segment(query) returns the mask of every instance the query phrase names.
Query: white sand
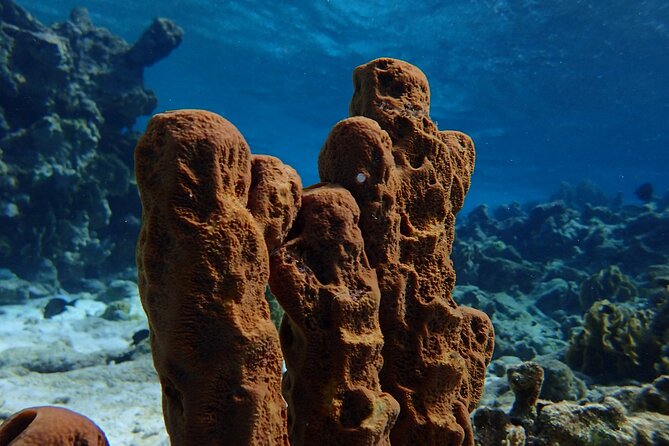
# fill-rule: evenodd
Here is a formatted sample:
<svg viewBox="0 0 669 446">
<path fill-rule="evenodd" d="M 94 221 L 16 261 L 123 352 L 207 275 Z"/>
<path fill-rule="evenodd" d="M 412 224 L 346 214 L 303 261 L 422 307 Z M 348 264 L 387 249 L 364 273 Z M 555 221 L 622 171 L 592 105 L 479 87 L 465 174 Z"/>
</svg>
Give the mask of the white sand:
<svg viewBox="0 0 669 446">
<path fill-rule="evenodd" d="M 47 320 L 41 314 L 49 298 L 33 300 L 25 305 L 0 306 L 0 420 L 28 406 L 55 405 L 68 408 L 89 417 L 104 430 L 112 446 L 134 445 L 159 446 L 168 444 L 162 417 L 160 388 L 149 354 L 142 354 L 132 361 L 106 364 L 104 358 L 111 354 L 116 354 L 132 347 L 132 335 L 147 325 L 137 296 L 132 298 L 131 309 L 132 321 L 108 321 L 99 317 L 105 309 L 105 304 L 93 300 L 90 294 L 66 297 L 80 299 L 64 313 Z M 31 371 L 45 367 L 67 370 L 47 373 Z"/>
</svg>

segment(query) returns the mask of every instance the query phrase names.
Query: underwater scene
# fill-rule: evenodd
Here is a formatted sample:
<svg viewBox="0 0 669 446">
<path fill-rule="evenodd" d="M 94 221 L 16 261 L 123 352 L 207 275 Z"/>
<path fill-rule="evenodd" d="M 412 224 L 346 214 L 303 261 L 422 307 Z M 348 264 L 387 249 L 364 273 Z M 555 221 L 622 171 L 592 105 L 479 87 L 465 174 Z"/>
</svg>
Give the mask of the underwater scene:
<svg viewBox="0 0 669 446">
<path fill-rule="evenodd" d="M 42 445 L 397 445 L 492 446 L 669 445 L 669 3 L 660 0 L 542 1 L 223 1 L 0 0 L 0 446 Z"/>
</svg>

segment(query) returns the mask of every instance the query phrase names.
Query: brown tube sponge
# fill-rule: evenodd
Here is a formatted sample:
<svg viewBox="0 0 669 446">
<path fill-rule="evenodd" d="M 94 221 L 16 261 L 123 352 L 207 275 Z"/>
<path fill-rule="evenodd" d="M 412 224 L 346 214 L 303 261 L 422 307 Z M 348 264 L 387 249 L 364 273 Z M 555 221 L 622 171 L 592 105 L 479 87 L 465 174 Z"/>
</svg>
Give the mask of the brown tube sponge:
<svg viewBox="0 0 669 446">
<path fill-rule="evenodd" d="M 333 129 L 319 157 L 319 170 L 322 181 L 340 184 L 351 192 L 361 210 L 360 226 L 369 263 L 376 271 L 381 294 L 380 323 L 384 338 L 381 384 L 401 405 L 400 415 L 391 433 L 393 446 L 426 444 L 474 445 L 469 415 L 481 396 L 486 365 L 491 358 L 494 341 L 492 324 L 485 314 L 475 310 L 458 307 L 451 297 L 455 276 L 450 256 L 454 235 L 454 220 L 464 201 L 474 164 L 474 148 L 470 137 L 458 132 L 439 131 L 429 117 L 430 95 L 427 80 L 419 69 L 405 62 L 392 59 L 378 59 L 357 68 L 354 73 L 354 93 L 350 108 L 353 117 L 340 122 Z"/>
<path fill-rule="evenodd" d="M 289 405 L 289 431 L 292 446 L 321 445 L 389 445 L 389 433 L 400 407 L 390 395 L 381 391 L 378 374 L 382 364 L 381 352 L 383 341 L 378 318 L 380 295 L 375 272 L 368 264 L 358 223 L 360 213 L 354 199 L 348 191 L 338 186 L 320 185 L 305 190 L 301 210 L 286 242 L 271 255 L 270 289 L 286 311 L 281 328 L 281 338 L 287 369 L 283 382 L 283 393 Z"/>
<path fill-rule="evenodd" d="M 142 303 L 149 319 L 153 357 L 163 390 L 163 411 L 172 445 L 211 445 L 228 444 L 287 445 L 285 404 L 280 394 L 281 358 L 278 335 L 272 323 L 264 292 L 269 274 L 268 252 L 263 234 L 269 234 L 267 243 L 276 246 L 283 238 L 299 206 L 300 182 L 293 170 L 283 167 L 278 160 L 251 157 L 248 145 L 234 126 L 219 116 L 205 111 L 183 110 L 153 116 L 135 151 L 137 181 L 143 206 L 142 225 L 137 248 L 138 282 Z M 255 170 L 264 172 L 253 181 L 252 164 Z"/>
<path fill-rule="evenodd" d="M 295 219 L 300 206 L 302 188 L 301 181 L 295 170 L 274 157 L 263 155 L 251 155 L 252 179 L 247 206 L 263 233 L 268 252 L 272 252 L 282 243 Z"/>
<path fill-rule="evenodd" d="M 99 427 L 88 418 L 75 412 L 63 408 L 46 406 L 25 409 L 10 416 L 0 427 L 0 446 L 73 446 L 77 445 L 100 446 L 108 446 L 109 444 L 105 435 Z"/>
</svg>

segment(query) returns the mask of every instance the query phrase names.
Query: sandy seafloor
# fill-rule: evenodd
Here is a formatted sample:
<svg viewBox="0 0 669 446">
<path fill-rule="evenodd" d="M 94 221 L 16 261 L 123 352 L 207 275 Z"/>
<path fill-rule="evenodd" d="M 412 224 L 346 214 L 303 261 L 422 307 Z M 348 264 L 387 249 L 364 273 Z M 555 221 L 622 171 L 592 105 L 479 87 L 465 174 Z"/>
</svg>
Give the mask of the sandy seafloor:
<svg viewBox="0 0 669 446">
<path fill-rule="evenodd" d="M 38 298 L 21 305 L 0 305 L 0 420 L 24 408 L 42 405 L 62 406 L 88 416 L 104 430 L 111 444 L 120 446 L 143 445 L 169 445 L 162 418 L 160 386 L 152 362 L 145 345 L 133 350 L 132 334 L 148 326 L 138 296 L 129 296 L 131 321 L 110 321 L 100 317 L 107 304 L 93 300 L 91 295 L 83 294 L 75 296 L 66 296 L 66 300 L 78 298 L 73 306 L 69 306 L 65 312 L 46 320 L 42 310 L 51 297 Z M 117 363 L 111 361 L 110 357 L 117 357 L 128 351 L 136 351 L 134 359 Z"/>
<path fill-rule="evenodd" d="M 62 313 L 50 318 L 44 318 L 43 309 L 53 296 L 41 297 L 20 305 L 0 305 L 0 423 L 14 413 L 31 406 L 54 405 L 67 408 L 87 416 L 102 428 L 112 446 L 165 446 L 169 444 L 162 417 L 161 390 L 148 347 L 148 338 L 135 347 L 132 335 L 148 326 L 137 293 L 125 297 L 130 304 L 130 320 L 110 321 L 101 317 L 107 306 L 88 292 L 72 295 L 60 294 L 56 296 L 75 303 Z M 485 382 L 491 383 L 505 380 L 489 374 Z M 483 401 L 495 397 L 484 395 Z"/>
</svg>

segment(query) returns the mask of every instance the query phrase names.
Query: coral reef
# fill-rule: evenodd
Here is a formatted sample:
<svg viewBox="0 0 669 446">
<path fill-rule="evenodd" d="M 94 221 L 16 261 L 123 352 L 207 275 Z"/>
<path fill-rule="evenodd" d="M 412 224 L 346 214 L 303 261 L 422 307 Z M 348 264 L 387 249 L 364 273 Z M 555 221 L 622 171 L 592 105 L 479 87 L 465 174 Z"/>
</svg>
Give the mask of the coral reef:
<svg viewBox="0 0 669 446">
<path fill-rule="evenodd" d="M 20 277 L 74 290 L 81 290 L 85 278 L 99 277 L 101 272 L 122 271 L 132 264 L 134 251 L 133 237 L 139 226 L 140 204 L 132 184 L 132 154 L 139 135 L 131 130 L 138 116 L 151 114 L 157 103 L 155 95 L 143 86 L 143 69 L 167 56 L 180 43 L 183 31 L 167 19 L 156 19 L 133 46 L 105 29 L 93 25 L 85 9 L 75 8 L 67 21 L 49 26 L 43 25 L 11 0 L 0 0 L 0 196 L 0 264 L 10 268 Z"/>
<path fill-rule="evenodd" d="M 201 111 L 179 111 L 154 115 L 136 149 L 136 172 L 143 208 L 142 225 L 137 248 L 138 282 L 142 302 L 149 319 L 153 357 L 162 385 L 165 420 L 172 444 L 252 444 L 287 445 L 285 406 L 280 394 L 281 358 L 278 335 L 270 319 L 269 307 L 264 295 L 269 273 L 268 251 L 280 243 L 299 206 L 301 182 L 294 171 L 267 157 L 252 159 L 248 145 L 235 127 L 217 115 Z"/>
<path fill-rule="evenodd" d="M 5 446 L 66 446 L 71 445 L 108 446 L 109 444 L 105 435 L 96 424 L 89 419 L 79 414 L 66 409 L 57 407 L 44 406 L 24 409 L 8 418 L 0 427 L 0 445 Z"/>
<path fill-rule="evenodd" d="M 669 241 L 665 235 L 669 229 L 669 207 L 650 206 L 644 207 L 630 206 L 623 207 L 610 198 L 602 205 L 601 191 L 580 192 L 586 186 L 576 185 L 573 192 L 565 188 L 561 195 L 570 197 L 578 192 L 584 196 L 593 195 L 598 197 L 594 203 L 584 203 L 582 196 L 575 196 L 573 201 L 556 200 L 545 203 L 522 205 L 514 203 L 491 210 L 486 206 L 480 206 L 458 221 L 458 234 L 453 252 L 453 260 L 457 270 L 459 285 L 471 284 L 493 293 L 501 290 L 486 276 L 491 270 L 502 280 L 504 290 L 512 291 L 516 288 L 523 292 L 535 294 L 535 287 L 557 277 L 575 284 L 576 293 L 564 297 L 572 312 L 583 311 L 578 305 L 578 293 L 582 282 L 592 275 L 612 265 L 617 265 L 623 275 L 634 276 L 646 274 L 651 265 L 667 264 Z M 497 263 L 497 267 L 483 268 L 493 262 L 495 256 L 506 261 Z M 503 276 L 510 275 L 526 279 L 510 281 Z"/>
<path fill-rule="evenodd" d="M 474 161 L 474 149 L 471 140 L 461 132 L 439 131 L 429 117 L 430 94 L 427 80 L 421 71 L 405 62 L 389 59 L 378 59 L 356 68 L 353 78 L 355 90 L 350 107 L 351 118 L 342 121 L 333 128 L 319 157 L 319 170 L 322 180 L 340 184 L 349 190 L 361 208 L 360 226 L 370 264 L 376 271 L 381 292 L 380 322 L 384 337 L 383 366 L 381 373 L 382 388 L 393 395 L 401 405 L 400 415 L 390 437 L 393 444 L 441 442 L 452 444 L 473 444 L 468 414 L 479 399 L 486 367 L 492 354 L 494 336 L 489 319 L 483 313 L 456 305 L 451 295 L 455 278 L 450 256 L 454 235 L 454 217 L 461 207 L 468 188 Z"/>
<path fill-rule="evenodd" d="M 654 383 L 640 387 L 628 387 L 606 392 L 602 395 L 583 402 L 552 402 L 536 399 L 541 385 L 541 368 L 535 363 L 523 363 L 512 368 L 508 375 L 509 385 L 517 396 L 509 413 L 500 408 L 483 407 L 476 410 L 473 417 L 476 430 L 476 443 L 480 446 L 514 445 L 549 446 L 580 446 L 601 445 L 614 446 L 625 445 L 662 446 L 669 442 L 669 417 L 667 413 L 667 384 L 669 377 L 660 377 Z"/>
<path fill-rule="evenodd" d="M 669 201 L 655 198 L 642 205 L 624 205 L 619 196 L 609 197 L 591 184 L 585 183 L 572 186 L 566 185 L 547 203 L 510 204 L 491 210 L 484 206 L 475 209 L 458 222 L 452 256 L 459 281 L 453 297 L 460 303 L 483 309 L 490 315 L 496 330 L 495 356 L 490 366 L 480 407 L 474 414 L 477 442 L 483 446 L 505 444 L 551 445 L 629 444 L 662 445 L 669 439 L 669 426 L 663 407 L 668 366 L 669 314 L 669 254 L 666 235 L 669 229 Z M 532 360 L 544 369 L 544 380 L 535 410 L 537 415 L 530 424 L 526 418 L 511 416 L 514 401 L 511 383 L 504 379 L 516 363 Z M 653 385 L 647 383 L 659 376 Z"/>
<path fill-rule="evenodd" d="M 623 304 L 639 310 L 651 310 L 651 334 L 660 340 L 669 334 L 668 318 L 662 316 L 667 300 L 666 283 L 669 247 L 666 235 L 669 231 L 669 202 L 658 200 L 642 205 L 623 205 L 618 197 L 609 197 L 589 183 L 565 186 L 547 203 L 510 204 L 491 209 L 480 205 L 458 221 L 452 256 L 458 279 L 458 286 L 454 293 L 457 302 L 483 309 L 490 315 L 497 332 L 494 357 L 515 356 L 523 360 L 532 360 L 538 356 L 551 354 L 561 359 L 572 341 L 572 331 L 584 328 L 584 314 L 597 299 L 608 299 L 617 306 Z M 656 364 L 668 364 L 666 351 L 654 360 Z M 659 366 L 658 374 L 668 370 L 666 366 Z"/>
</svg>

